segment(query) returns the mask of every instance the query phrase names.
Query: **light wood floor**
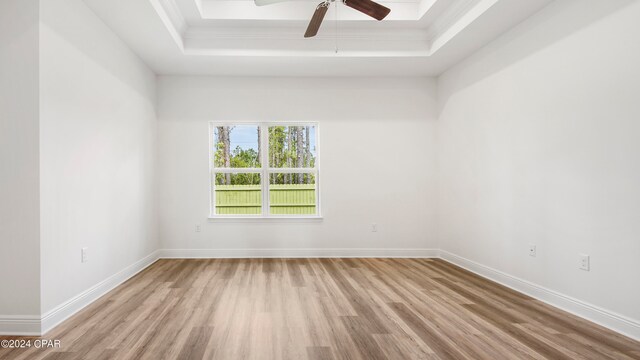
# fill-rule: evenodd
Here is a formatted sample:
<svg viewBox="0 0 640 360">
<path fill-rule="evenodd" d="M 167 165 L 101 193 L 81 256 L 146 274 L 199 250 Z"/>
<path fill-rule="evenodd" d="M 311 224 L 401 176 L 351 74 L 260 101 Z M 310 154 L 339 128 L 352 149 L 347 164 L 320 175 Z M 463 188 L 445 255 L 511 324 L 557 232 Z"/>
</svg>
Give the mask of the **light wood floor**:
<svg viewBox="0 0 640 360">
<path fill-rule="evenodd" d="M 63 348 L 52 350 L 0 350 L 1 359 L 347 359 L 640 359 L 640 343 L 563 312 L 439 260 L 423 259 L 209 259 L 203 260 L 161 260 L 47 334 L 44 338 L 61 340 Z"/>
</svg>

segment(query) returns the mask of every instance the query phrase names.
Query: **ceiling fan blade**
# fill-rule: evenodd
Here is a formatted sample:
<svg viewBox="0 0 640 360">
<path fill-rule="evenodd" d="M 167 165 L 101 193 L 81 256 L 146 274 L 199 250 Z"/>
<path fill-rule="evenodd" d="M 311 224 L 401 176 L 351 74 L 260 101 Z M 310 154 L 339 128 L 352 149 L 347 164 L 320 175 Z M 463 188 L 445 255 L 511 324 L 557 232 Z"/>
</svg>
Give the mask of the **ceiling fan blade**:
<svg viewBox="0 0 640 360">
<path fill-rule="evenodd" d="M 369 16 L 374 18 L 379 21 L 383 19 L 390 13 L 390 9 L 382 5 L 370 0 L 345 0 L 344 4 Z"/>
<path fill-rule="evenodd" d="M 317 6 L 304 35 L 305 38 L 312 37 L 316 35 L 322 23 L 324 17 L 328 10 L 329 5 L 324 2 Z"/>
</svg>

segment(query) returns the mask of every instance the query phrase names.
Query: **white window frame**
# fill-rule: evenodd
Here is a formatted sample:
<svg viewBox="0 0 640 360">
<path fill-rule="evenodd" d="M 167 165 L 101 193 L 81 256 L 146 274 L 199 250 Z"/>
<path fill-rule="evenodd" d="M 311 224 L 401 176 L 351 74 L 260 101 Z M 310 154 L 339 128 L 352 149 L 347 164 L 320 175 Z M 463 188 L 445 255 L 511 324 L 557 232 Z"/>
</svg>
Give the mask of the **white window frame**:
<svg viewBox="0 0 640 360">
<path fill-rule="evenodd" d="M 315 122 L 248 122 L 240 121 L 228 122 L 210 121 L 208 134 L 209 138 L 209 171 L 210 179 L 209 183 L 210 201 L 210 219 L 321 219 L 320 174 L 320 138 L 319 124 Z M 237 126 L 256 126 L 260 128 L 261 143 L 260 153 L 262 158 L 260 160 L 261 168 L 220 168 L 214 167 L 214 131 L 217 126 Z M 310 168 L 269 168 L 269 137 L 268 128 L 274 126 L 315 126 L 315 134 L 316 154 L 314 167 Z M 270 215 L 269 175 L 273 173 L 310 173 L 315 175 L 316 214 L 310 215 Z M 261 183 L 262 199 L 261 214 L 216 214 L 215 175 L 218 173 L 259 173 L 261 177 Z"/>
</svg>

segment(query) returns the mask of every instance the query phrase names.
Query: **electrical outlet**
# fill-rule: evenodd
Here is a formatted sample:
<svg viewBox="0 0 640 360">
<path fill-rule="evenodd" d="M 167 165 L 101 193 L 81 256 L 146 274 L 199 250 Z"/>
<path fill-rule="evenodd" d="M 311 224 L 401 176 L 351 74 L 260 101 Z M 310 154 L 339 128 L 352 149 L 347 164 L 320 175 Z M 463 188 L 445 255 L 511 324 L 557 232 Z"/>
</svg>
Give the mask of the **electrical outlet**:
<svg viewBox="0 0 640 360">
<path fill-rule="evenodd" d="M 529 244 L 529 256 L 534 257 L 536 257 L 536 245 L 532 244 Z"/>
<path fill-rule="evenodd" d="M 579 269 L 587 271 L 591 270 L 590 269 L 590 259 L 589 255 L 585 254 L 579 254 Z"/>
<path fill-rule="evenodd" d="M 201 226 L 200 224 L 196 224 L 195 227 L 195 231 L 197 232 L 201 232 Z"/>
<path fill-rule="evenodd" d="M 377 232 L 378 230 L 377 224 L 376 223 L 372 223 L 371 226 L 371 232 Z"/>
<path fill-rule="evenodd" d="M 81 261 L 82 263 L 86 263 L 88 260 L 88 249 L 89 248 L 85 247 L 81 249 Z"/>
</svg>

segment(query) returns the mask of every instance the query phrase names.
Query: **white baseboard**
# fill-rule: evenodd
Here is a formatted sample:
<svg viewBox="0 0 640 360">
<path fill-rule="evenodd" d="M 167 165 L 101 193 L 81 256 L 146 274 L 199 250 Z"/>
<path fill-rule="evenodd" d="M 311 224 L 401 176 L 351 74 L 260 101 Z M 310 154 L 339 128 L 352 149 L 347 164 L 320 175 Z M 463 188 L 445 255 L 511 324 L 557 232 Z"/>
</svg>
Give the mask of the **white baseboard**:
<svg viewBox="0 0 640 360">
<path fill-rule="evenodd" d="M 30 336 L 36 336 L 40 335 L 41 329 L 41 320 L 39 316 L 19 315 L 0 315 L 0 335 Z"/>
<path fill-rule="evenodd" d="M 43 335 L 61 323 L 152 264 L 160 258 L 301 258 L 318 257 L 322 258 L 335 257 L 375 257 L 398 258 L 427 258 L 438 257 L 438 249 L 164 249 L 156 251 L 58 306 L 41 317 L 35 316 L 14 316 L 0 315 L 0 335 L 33 336 Z"/>
<path fill-rule="evenodd" d="M 346 258 L 350 257 L 355 258 L 431 258 L 438 257 L 439 253 L 438 249 L 400 249 L 346 248 L 323 248 L 307 249 L 302 248 L 298 249 L 164 249 L 160 250 L 160 257 L 163 258 Z"/>
<path fill-rule="evenodd" d="M 164 249 L 156 251 L 50 311 L 40 318 L 36 316 L 0 316 L 0 335 L 14 335 L 35 336 L 42 335 L 113 289 L 149 266 L 160 258 L 335 258 L 346 257 L 361 258 L 365 257 L 380 258 L 439 258 L 539 300 L 603 326 L 634 339 L 640 340 L 640 322 L 598 307 L 552 290 L 516 277 L 445 251 L 436 249 L 354 249 L 338 248 L 336 249 Z"/>
<path fill-rule="evenodd" d="M 152 264 L 159 259 L 158 250 L 154 252 L 106 279 L 46 313 L 41 317 L 41 332 L 43 335 L 56 326 L 65 320 L 92 303 L 116 287 L 132 277 Z"/>
<path fill-rule="evenodd" d="M 640 340 L 640 322 L 612 312 L 541 286 L 467 259 L 440 249 L 440 257 L 444 260 L 493 281 L 530 296 L 536 299 L 563 310 L 627 336 L 636 340 Z"/>
</svg>

